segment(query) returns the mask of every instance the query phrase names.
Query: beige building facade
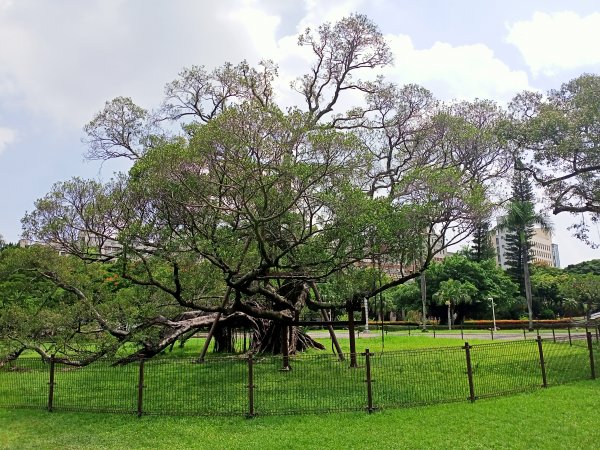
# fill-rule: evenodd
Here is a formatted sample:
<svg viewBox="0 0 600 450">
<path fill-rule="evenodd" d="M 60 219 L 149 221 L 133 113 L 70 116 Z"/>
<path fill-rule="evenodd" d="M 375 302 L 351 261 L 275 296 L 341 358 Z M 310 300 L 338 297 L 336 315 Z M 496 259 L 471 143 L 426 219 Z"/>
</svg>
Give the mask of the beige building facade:
<svg viewBox="0 0 600 450">
<path fill-rule="evenodd" d="M 552 267 L 560 267 L 560 260 L 559 256 L 558 245 L 552 242 L 552 238 L 551 234 L 543 230 L 538 225 L 534 229 L 534 234 L 531 240 L 531 253 L 533 258 L 533 262 L 546 265 Z M 506 253 L 507 249 L 507 240 L 506 242 L 507 231 L 496 228 L 491 236 L 493 245 L 496 252 L 496 262 L 504 269 L 508 268 Z"/>
</svg>

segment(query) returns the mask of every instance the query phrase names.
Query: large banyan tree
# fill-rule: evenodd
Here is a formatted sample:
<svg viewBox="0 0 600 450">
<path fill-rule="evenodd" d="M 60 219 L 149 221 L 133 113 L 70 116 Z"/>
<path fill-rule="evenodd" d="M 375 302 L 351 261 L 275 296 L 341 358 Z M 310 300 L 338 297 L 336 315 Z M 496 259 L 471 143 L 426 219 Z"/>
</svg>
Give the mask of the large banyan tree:
<svg viewBox="0 0 600 450">
<path fill-rule="evenodd" d="M 392 62 L 392 55 L 378 28 L 364 16 L 355 15 L 301 34 L 298 43 L 312 50 L 315 62 L 291 86 L 303 99 L 303 105 L 285 110 L 277 105 L 273 83 L 278 71 L 271 61 L 257 66 L 227 64 L 211 71 L 200 66 L 183 70 L 177 79 L 166 86 L 164 104 L 149 113 L 126 98 L 110 100 L 86 127 L 89 159 L 131 158 L 131 169 L 106 183 L 77 178 L 56 184 L 23 220 L 26 236 L 51 246 L 30 250 L 38 256 L 20 256 L 25 276 L 60 292 L 61 320 L 48 320 L 26 331 L 10 325 L 23 310 L 0 326 L 11 356 L 29 347 L 47 356 L 51 351 L 72 364 L 84 364 L 104 355 L 127 349 L 123 362 L 156 354 L 175 342 L 211 325 L 218 343 L 227 348 L 228 328 L 243 327 L 252 331 L 252 352 L 293 352 L 320 345 L 293 325 L 306 308 L 326 314 L 331 308 L 358 311 L 363 301 L 420 275 L 436 254 L 468 237 L 476 223 L 489 212 L 486 189 L 510 167 L 510 161 L 494 130 L 504 115 L 494 103 L 478 101 L 444 106 L 425 89 L 416 85 L 398 86 L 370 73 Z M 394 277 L 357 276 L 358 272 L 393 266 Z M 345 112 L 337 107 L 342 98 L 357 98 L 363 103 Z M 70 256 L 58 256 L 57 249 Z"/>
</svg>

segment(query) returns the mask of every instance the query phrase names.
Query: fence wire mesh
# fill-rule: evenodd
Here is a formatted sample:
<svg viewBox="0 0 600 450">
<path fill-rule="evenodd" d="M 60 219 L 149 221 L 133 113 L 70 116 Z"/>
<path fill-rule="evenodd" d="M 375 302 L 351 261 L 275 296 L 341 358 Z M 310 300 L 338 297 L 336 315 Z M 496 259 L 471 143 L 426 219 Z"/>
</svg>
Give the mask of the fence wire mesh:
<svg viewBox="0 0 600 450">
<path fill-rule="evenodd" d="M 132 412 L 136 410 L 137 384 L 137 366 L 132 364 L 123 366 L 114 366 L 115 360 L 105 359 L 88 366 L 82 367 L 76 367 L 55 363 L 53 408 L 57 410 L 109 412 Z"/>
<path fill-rule="evenodd" d="M 460 347 L 451 347 L 447 348 L 425 349 L 374 354 L 372 359 L 374 386 L 374 402 L 376 406 L 387 407 L 457 401 L 465 400 L 469 395 L 468 379 L 466 374 L 465 351 Z"/>
<path fill-rule="evenodd" d="M 149 414 L 174 414 L 211 415 L 243 415 L 247 409 L 247 364 L 245 359 L 234 357 L 232 358 L 212 358 L 205 360 L 201 365 L 191 358 L 165 358 L 145 361 L 143 398 L 143 412 Z"/>
<path fill-rule="evenodd" d="M 29 408 L 46 408 L 48 400 L 49 364 L 45 363 L 39 358 L 22 358 L 12 361 L 0 368 L 0 407 Z"/>
<path fill-rule="evenodd" d="M 527 341 L 501 342 L 491 344 L 477 345 L 472 346 L 471 353 L 475 394 L 476 398 L 482 398 L 529 390 L 543 385 L 537 341 L 531 340 Z"/>
<path fill-rule="evenodd" d="M 589 379 L 591 375 L 588 345 L 586 336 L 577 335 L 570 338 L 572 339 L 557 339 L 556 343 L 552 342 L 544 342 L 544 354 L 546 358 L 546 369 L 549 385 L 558 385 L 577 380 Z"/>
<path fill-rule="evenodd" d="M 356 354 L 354 365 L 350 354 L 344 354 L 341 361 L 337 356 L 308 354 L 289 357 L 290 370 L 282 370 L 282 357 L 254 356 L 250 362 L 246 356 L 212 357 L 199 364 L 192 358 L 164 357 L 122 365 L 115 365 L 116 360 L 104 359 L 85 367 L 76 367 L 53 363 L 38 358 L 24 357 L 0 366 L 0 407 L 44 408 L 62 410 L 180 415 L 256 415 L 314 413 L 360 410 L 459 401 L 471 400 L 470 379 L 473 387 L 473 398 L 483 398 L 533 389 L 544 385 L 544 376 L 548 386 L 592 378 L 590 350 L 596 365 L 600 365 L 600 344 L 595 336 L 588 342 L 587 337 L 562 337 L 540 340 L 506 341 L 470 346 L 468 354 L 464 346 L 396 351 L 370 354 L 368 372 L 366 354 Z M 54 383 L 50 384 L 51 372 L 54 376 Z"/>
<path fill-rule="evenodd" d="M 257 414 L 271 414 L 329 412 L 357 410 L 366 408 L 366 391 L 364 357 L 357 354 L 357 367 L 350 367 L 351 355 L 345 353 L 343 362 L 333 355 L 304 355 L 290 358 L 290 371 L 282 370 L 282 362 L 280 358 L 257 358 L 255 362 L 255 397 Z"/>
</svg>

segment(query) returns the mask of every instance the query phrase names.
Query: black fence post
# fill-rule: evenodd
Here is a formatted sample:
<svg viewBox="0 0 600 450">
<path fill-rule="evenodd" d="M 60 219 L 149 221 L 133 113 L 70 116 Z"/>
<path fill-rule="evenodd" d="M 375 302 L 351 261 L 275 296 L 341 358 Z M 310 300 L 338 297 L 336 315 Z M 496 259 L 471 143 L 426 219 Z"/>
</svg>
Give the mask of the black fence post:
<svg viewBox="0 0 600 450">
<path fill-rule="evenodd" d="M 555 344 L 556 342 L 555 327 L 553 325 L 552 329 L 553 341 Z"/>
<path fill-rule="evenodd" d="M 436 331 L 434 326 L 433 328 L 433 336 L 435 339 L 436 335 Z"/>
<path fill-rule="evenodd" d="M 493 342 L 494 338 L 494 328 L 492 327 L 490 329 L 491 335 L 491 339 Z"/>
<path fill-rule="evenodd" d="M 254 380 L 253 369 L 254 363 L 252 354 L 249 354 L 247 362 L 248 364 L 248 398 L 249 408 L 247 418 L 251 418 L 255 417 L 254 396 Z"/>
<path fill-rule="evenodd" d="M 547 387 L 547 378 L 546 373 L 544 356 L 543 351 L 542 338 L 538 335 L 536 340 L 537 340 L 540 362 L 541 371 L 543 384 L 542 386 L 545 388 Z"/>
<path fill-rule="evenodd" d="M 355 330 L 354 316 L 352 307 L 347 309 L 348 319 L 348 331 L 349 335 L 350 357 L 350 368 L 358 368 L 356 353 Z"/>
<path fill-rule="evenodd" d="M 523 332 L 524 340 L 526 340 L 526 332 L 525 328 L 523 328 Z"/>
<path fill-rule="evenodd" d="M 48 405 L 48 411 L 53 412 L 54 389 L 55 383 L 55 355 L 53 354 L 50 358 L 50 363 L 49 382 Z"/>
<path fill-rule="evenodd" d="M 473 374 L 471 360 L 470 350 L 472 347 L 466 342 L 462 349 L 465 349 L 466 360 L 468 380 L 469 384 L 469 400 L 473 403 L 475 400 L 475 394 L 474 389 Z"/>
<path fill-rule="evenodd" d="M 143 399 L 144 379 L 144 368 L 145 362 L 143 358 L 139 362 L 138 386 L 137 407 L 137 414 L 138 418 L 142 416 L 143 412 Z"/>
<path fill-rule="evenodd" d="M 591 378 L 594 379 L 596 378 L 594 361 L 593 348 L 592 337 L 591 332 L 588 332 L 586 336 L 587 336 L 587 342 L 589 353 L 590 364 L 591 374 Z"/>
<path fill-rule="evenodd" d="M 367 393 L 367 398 L 368 404 L 367 409 L 370 415 L 374 410 L 373 403 L 372 388 L 371 365 L 371 361 L 370 357 L 374 354 L 371 354 L 368 347 L 363 354 L 365 357 L 366 369 L 366 373 Z"/>
<path fill-rule="evenodd" d="M 289 338 L 288 340 L 289 332 L 289 327 L 283 323 L 282 325 L 280 337 L 280 341 L 282 357 L 282 367 L 279 371 L 290 371 L 291 369 L 290 365 L 289 348 Z"/>
<path fill-rule="evenodd" d="M 569 342 L 570 346 L 572 346 L 571 331 L 570 326 L 567 326 Z"/>
</svg>

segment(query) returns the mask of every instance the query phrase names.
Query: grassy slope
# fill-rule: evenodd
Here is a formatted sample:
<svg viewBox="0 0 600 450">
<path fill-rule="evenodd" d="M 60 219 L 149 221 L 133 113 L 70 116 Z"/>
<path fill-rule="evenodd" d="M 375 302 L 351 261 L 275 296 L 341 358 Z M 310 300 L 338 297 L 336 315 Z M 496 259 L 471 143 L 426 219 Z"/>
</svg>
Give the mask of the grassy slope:
<svg viewBox="0 0 600 450">
<path fill-rule="evenodd" d="M 596 448 L 600 437 L 600 429 L 597 424 L 598 381 L 586 381 L 515 396 L 478 401 L 474 404 L 464 403 L 382 411 L 371 415 L 363 413 L 267 417 L 261 417 L 251 420 L 240 418 L 199 418 L 145 417 L 140 419 L 130 416 L 105 414 L 47 413 L 40 411 L 16 410 L 0 410 L 0 448 L 18 449 L 141 448 L 198 449 L 343 448 L 377 449 L 396 448 L 494 448 L 523 449 Z"/>
</svg>

